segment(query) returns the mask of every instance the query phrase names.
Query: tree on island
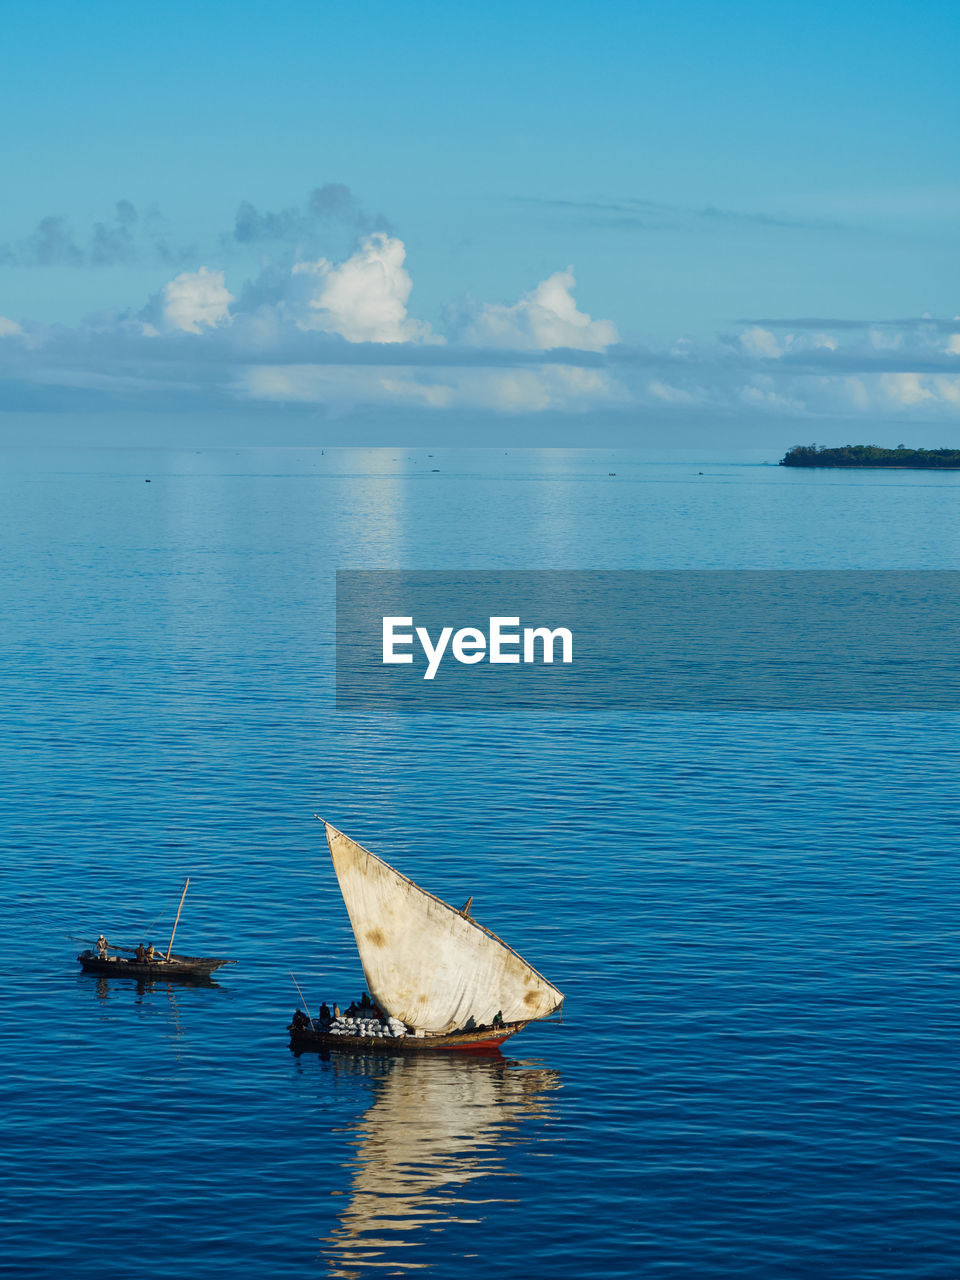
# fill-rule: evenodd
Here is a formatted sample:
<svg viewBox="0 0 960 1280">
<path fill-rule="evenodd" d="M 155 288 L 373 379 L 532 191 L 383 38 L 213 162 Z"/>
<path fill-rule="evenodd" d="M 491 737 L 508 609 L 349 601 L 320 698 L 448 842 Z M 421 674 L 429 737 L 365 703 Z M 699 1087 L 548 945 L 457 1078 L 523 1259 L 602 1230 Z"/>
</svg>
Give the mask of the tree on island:
<svg viewBox="0 0 960 1280">
<path fill-rule="evenodd" d="M 779 463 L 784 466 L 813 467 L 865 467 L 960 468 L 960 450 L 945 448 L 931 450 L 923 449 L 910 449 L 902 444 L 893 449 L 872 445 L 848 445 L 837 447 L 820 446 L 812 444 L 793 446 Z"/>
</svg>

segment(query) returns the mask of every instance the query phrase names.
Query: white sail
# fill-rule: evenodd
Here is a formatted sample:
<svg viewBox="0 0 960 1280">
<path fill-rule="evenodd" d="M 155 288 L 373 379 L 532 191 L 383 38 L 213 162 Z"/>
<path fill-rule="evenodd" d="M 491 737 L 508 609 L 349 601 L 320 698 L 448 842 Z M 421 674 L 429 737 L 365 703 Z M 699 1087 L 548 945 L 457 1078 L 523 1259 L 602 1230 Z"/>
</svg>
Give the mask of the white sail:
<svg viewBox="0 0 960 1280">
<path fill-rule="evenodd" d="M 563 995 L 490 931 L 418 886 L 326 822 L 327 840 L 358 947 L 370 994 L 383 1010 L 419 1030 L 437 1033 L 491 1025 L 499 1012 L 506 1023 L 545 1018 L 562 1004 Z"/>
</svg>

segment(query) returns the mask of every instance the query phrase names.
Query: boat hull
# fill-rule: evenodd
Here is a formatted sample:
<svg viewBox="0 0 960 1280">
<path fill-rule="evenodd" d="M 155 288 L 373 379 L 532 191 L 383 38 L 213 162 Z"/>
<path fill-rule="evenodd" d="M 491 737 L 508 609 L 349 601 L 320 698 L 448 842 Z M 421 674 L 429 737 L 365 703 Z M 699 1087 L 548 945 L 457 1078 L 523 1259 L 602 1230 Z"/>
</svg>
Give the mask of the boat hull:
<svg viewBox="0 0 960 1280">
<path fill-rule="evenodd" d="M 95 951 L 85 951 L 76 956 L 84 971 L 112 977 L 126 977 L 140 979 L 174 979 L 187 980 L 207 977 L 221 967 L 236 961 L 218 958 L 179 956 L 175 955 L 169 960 L 140 961 L 124 957 L 100 957 Z"/>
<path fill-rule="evenodd" d="M 458 1032 L 442 1035 L 387 1037 L 338 1035 L 294 1023 L 288 1027 L 294 1052 L 332 1050 L 351 1053 L 370 1054 L 396 1054 L 448 1052 L 463 1052 L 480 1054 L 496 1052 L 503 1042 L 527 1026 L 524 1021 L 472 1032 Z"/>
</svg>

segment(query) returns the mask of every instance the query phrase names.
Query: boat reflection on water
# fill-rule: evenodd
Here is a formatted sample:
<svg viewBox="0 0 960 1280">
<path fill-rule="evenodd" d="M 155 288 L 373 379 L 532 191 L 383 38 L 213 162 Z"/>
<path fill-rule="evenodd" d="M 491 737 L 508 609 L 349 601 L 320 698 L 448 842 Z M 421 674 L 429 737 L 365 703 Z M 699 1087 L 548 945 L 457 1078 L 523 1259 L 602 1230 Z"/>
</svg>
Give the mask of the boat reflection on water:
<svg viewBox="0 0 960 1280">
<path fill-rule="evenodd" d="M 133 991 L 138 999 L 149 993 L 164 992 L 174 1001 L 177 987 L 206 988 L 221 988 L 224 985 L 209 977 L 195 978 L 188 981 L 181 979 L 136 978 L 132 980 L 125 977 L 116 978 L 86 972 L 76 975 L 79 983 L 94 983 L 97 997 L 104 1002 L 112 995 Z"/>
<path fill-rule="evenodd" d="M 332 1277 L 351 1280 L 369 1268 L 428 1269 L 432 1261 L 415 1249 L 428 1231 L 431 1254 L 438 1250 L 438 1233 L 447 1224 L 481 1222 L 498 1197 L 464 1193 L 468 1183 L 508 1171 L 505 1148 L 537 1140 L 537 1125 L 530 1131 L 526 1122 L 550 1120 L 557 1108 L 553 1093 L 562 1086 L 557 1072 L 492 1055 L 481 1057 L 453 1053 L 423 1056 L 358 1058 L 333 1053 L 331 1064 L 335 1071 L 374 1076 L 375 1101 L 350 1130 L 356 1149 L 348 1203 L 339 1215 L 339 1224 L 325 1240 L 322 1255 Z"/>
<path fill-rule="evenodd" d="M 167 1039 L 177 1061 L 181 1059 L 181 1042 L 186 1043 L 187 1030 L 181 1017 L 181 1001 L 189 1002 L 189 992 L 196 988 L 223 987 L 211 978 L 186 982 L 175 980 L 116 978 L 84 972 L 77 975 L 79 985 L 92 987 L 100 1005 L 104 1006 L 100 1015 L 108 1020 L 111 1016 L 109 1005 L 112 1000 L 115 1010 L 123 1011 L 133 1005 L 142 1013 L 152 1010 L 166 1010 Z"/>
</svg>

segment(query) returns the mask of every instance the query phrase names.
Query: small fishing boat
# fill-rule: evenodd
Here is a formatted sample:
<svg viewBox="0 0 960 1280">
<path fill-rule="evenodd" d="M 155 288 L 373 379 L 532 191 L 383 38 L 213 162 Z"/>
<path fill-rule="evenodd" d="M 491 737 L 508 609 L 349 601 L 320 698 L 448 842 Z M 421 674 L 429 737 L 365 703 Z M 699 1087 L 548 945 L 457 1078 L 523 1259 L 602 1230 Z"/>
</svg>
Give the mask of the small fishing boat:
<svg viewBox="0 0 960 1280">
<path fill-rule="evenodd" d="M 140 961 L 134 956 L 121 955 L 101 957 L 96 950 L 85 950 L 76 957 L 84 971 L 117 977 L 180 979 L 205 978 L 224 965 L 237 963 L 233 960 L 211 957 L 194 957 L 177 954 L 166 956 L 156 955 L 153 960 Z"/>
<path fill-rule="evenodd" d="M 224 965 L 237 963 L 233 960 L 211 957 L 195 957 L 173 953 L 172 948 L 183 905 L 190 882 L 188 876 L 183 889 L 166 953 L 157 951 L 151 959 L 138 956 L 139 949 L 105 943 L 79 953 L 77 959 L 84 971 L 116 977 L 175 979 L 179 980 L 204 979 Z"/>
<path fill-rule="evenodd" d="M 326 837 L 376 1013 L 373 1017 L 317 1019 L 298 1009 L 289 1028 L 293 1049 L 331 1049 L 383 1053 L 414 1053 L 450 1050 L 481 1052 L 493 1050 L 533 1021 L 544 1019 L 561 1010 L 564 995 L 491 931 L 475 921 L 470 913 L 472 896 L 460 911 L 423 889 L 328 823 L 324 823 Z"/>
</svg>

